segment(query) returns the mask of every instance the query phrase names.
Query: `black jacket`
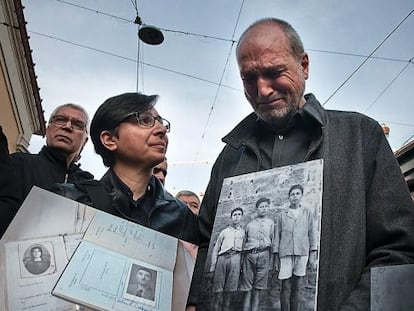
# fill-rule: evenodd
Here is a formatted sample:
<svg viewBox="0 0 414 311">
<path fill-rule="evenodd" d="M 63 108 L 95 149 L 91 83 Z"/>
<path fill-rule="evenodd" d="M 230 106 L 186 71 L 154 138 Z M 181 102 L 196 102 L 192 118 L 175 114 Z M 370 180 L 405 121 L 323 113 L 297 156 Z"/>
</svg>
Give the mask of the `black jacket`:
<svg viewBox="0 0 414 311">
<path fill-rule="evenodd" d="M 129 190 L 126 186 L 122 184 L 112 170 L 108 170 L 100 181 L 92 180 L 79 182 L 75 184 L 65 184 L 57 185 L 53 191 L 66 197 L 123 218 L 186 241 L 198 244 L 198 229 L 197 216 L 182 202 L 178 200 L 165 190 L 158 179 L 152 176 L 149 184 L 151 189 L 150 193 L 147 192 L 146 196 L 150 196 L 151 204 L 149 212 L 144 221 L 136 219 L 131 212 L 131 194 L 127 193 Z"/>
<path fill-rule="evenodd" d="M 13 169 L 11 159 L 9 155 L 7 139 L 2 130 L 0 125 L 0 238 L 4 232 L 14 216 L 19 206 L 19 199 L 17 195 L 17 191 L 18 187 L 17 180 L 15 173 Z"/>
<path fill-rule="evenodd" d="M 46 146 L 44 146 L 38 154 L 33 154 L 18 152 L 11 155 L 16 172 L 19 184 L 18 194 L 20 205 L 34 185 L 44 189 L 49 190 L 57 183 L 73 183 L 82 180 L 89 179 L 93 179 L 93 175 L 86 171 L 83 171 L 76 163 L 71 163 L 67 169 L 66 159 L 64 155 L 57 149 Z"/>
</svg>

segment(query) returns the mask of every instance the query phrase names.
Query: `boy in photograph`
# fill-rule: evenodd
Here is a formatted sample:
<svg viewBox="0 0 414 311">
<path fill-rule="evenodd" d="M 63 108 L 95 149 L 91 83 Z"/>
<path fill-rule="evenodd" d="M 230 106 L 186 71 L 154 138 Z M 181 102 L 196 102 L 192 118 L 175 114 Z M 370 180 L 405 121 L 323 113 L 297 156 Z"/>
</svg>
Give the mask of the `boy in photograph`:
<svg viewBox="0 0 414 311">
<path fill-rule="evenodd" d="M 309 210 L 302 205 L 302 198 L 304 189 L 301 185 L 297 184 L 290 187 L 288 194 L 290 203 L 289 208 L 279 214 L 275 224 L 275 247 L 280 263 L 280 269 L 278 278 L 282 281 L 281 288 L 281 311 L 295 311 L 299 310 L 300 292 L 304 285 L 304 279 L 308 262 L 311 265 L 312 269 L 316 269 L 317 247 L 317 232 L 313 215 Z"/>
<path fill-rule="evenodd" d="M 220 232 L 213 250 L 210 272 L 214 272 L 213 290 L 214 292 L 214 311 L 226 311 L 230 310 L 230 306 L 231 294 L 237 291 L 241 265 L 241 253 L 245 234 L 245 230 L 241 226 L 241 222 L 243 215 L 243 208 L 237 207 L 230 212 L 231 224 L 226 228 Z"/>
<path fill-rule="evenodd" d="M 260 294 L 268 288 L 268 280 L 271 257 L 273 253 L 274 227 L 274 221 L 267 217 L 270 204 L 270 199 L 266 198 L 260 198 L 256 203 L 257 216 L 246 226 L 245 241 L 243 251 L 244 255 L 243 262 L 243 272 L 241 280 L 240 290 L 245 292 L 243 307 L 244 311 L 259 311 Z"/>
</svg>

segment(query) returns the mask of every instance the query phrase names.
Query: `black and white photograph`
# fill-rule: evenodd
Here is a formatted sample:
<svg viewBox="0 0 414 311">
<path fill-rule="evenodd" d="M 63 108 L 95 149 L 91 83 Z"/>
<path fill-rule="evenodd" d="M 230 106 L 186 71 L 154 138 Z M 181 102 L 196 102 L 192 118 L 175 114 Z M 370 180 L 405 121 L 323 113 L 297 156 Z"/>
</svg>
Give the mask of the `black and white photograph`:
<svg viewBox="0 0 414 311">
<path fill-rule="evenodd" d="M 158 271 L 155 270 L 143 265 L 133 264 L 132 263 L 128 279 L 128 284 L 126 292 L 129 299 L 140 300 L 146 300 L 152 306 L 155 302 L 157 285 L 157 281 Z"/>
<path fill-rule="evenodd" d="M 0 299 L 0 310 L 5 310 L 22 311 L 26 310 L 37 311 L 50 310 L 63 311 L 68 310 L 74 305 L 67 301 L 51 296 L 51 290 L 66 266 L 68 260 L 67 243 L 74 244 L 75 242 L 69 241 L 65 235 L 51 235 L 47 236 L 41 235 L 42 232 L 36 231 L 37 227 L 33 225 L 31 229 L 32 238 L 19 237 L 14 241 L 1 241 L 0 245 L 3 250 L 5 273 L 4 294 L 7 299 Z M 27 207 L 27 211 L 34 215 L 37 211 L 35 205 L 24 205 L 19 211 L 24 211 Z M 44 203 L 45 209 L 50 209 L 50 205 Z M 34 217 L 24 217 L 31 220 Z M 73 244 L 70 248 L 74 248 Z"/>
<path fill-rule="evenodd" d="M 19 245 L 19 254 L 22 254 L 21 259 L 20 265 L 21 275 L 22 278 L 39 276 L 52 274 L 56 272 L 53 243 L 49 241 L 43 241 L 43 242 L 32 244 L 27 247 L 24 245 Z"/>
<path fill-rule="evenodd" d="M 205 267 L 202 288 L 201 309 L 222 311 L 239 310 L 267 310 L 312 311 L 316 309 L 318 264 L 320 239 L 320 220 L 322 205 L 322 159 L 224 179 Z"/>
</svg>

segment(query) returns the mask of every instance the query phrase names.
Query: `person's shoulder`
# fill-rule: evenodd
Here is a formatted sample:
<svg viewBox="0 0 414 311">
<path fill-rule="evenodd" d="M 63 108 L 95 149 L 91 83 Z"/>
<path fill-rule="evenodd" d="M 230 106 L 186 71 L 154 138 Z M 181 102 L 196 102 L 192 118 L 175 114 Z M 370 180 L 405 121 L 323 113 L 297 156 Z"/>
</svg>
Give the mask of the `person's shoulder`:
<svg viewBox="0 0 414 311">
<path fill-rule="evenodd" d="M 230 232 L 231 232 L 233 227 L 229 225 L 230 226 L 228 226 L 221 230 L 220 234 L 218 234 L 222 236 L 225 235 Z"/>
<path fill-rule="evenodd" d="M 350 134 L 368 136 L 373 132 L 382 133 L 382 129 L 380 124 L 375 120 L 361 113 L 352 111 L 327 110 L 330 128 L 334 130 L 343 131 L 342 134 L 348 133 Z"/>
<path fill-rule="evenodd" d="M 359 112 L 352 111 L 332 110 L 326 110 L 329 118 L 342 119 L 347 121 L 356 122 L 379 123 L 377 121 L 366 115 Z"/>
<path fill-rule="evenodd" d="M 75 201 L 89 205 L 93 204 L 92 203 L 88 191 L 84 188 L 89 187 L 103 187 L 99 181 L 91 179 L 92 180 L 84 180 L 74 183 L 59 183 L 55 184 L 51 190 L 55 193 Z"/>
<path fill-rule="evenodd" d="M 13 160 L 28 160 L 36 158 L 38 155 L 37 153 L 35 154 L 30 153 L 26 152 L 18 151 L 16 152 L 10 154 L 10 155 Z"/>
<path fill-rule="evenodd" d="M 92 180 L 94 179 L 94 175 L 88 171 L 84 170 L 79 166 L 81 165 L 75 165 L 74 173 L 73 173 L 76 177 L 77 180 Z"/>
<path fill-rule="evenodd" d="M 11 162 L 15 168 L 24 171 L 28 170 L 32 170 L 36 167 L 38 167 L 39 160 L 37 159 L 39 158 L 38 154 L 34 154 L 18 151 L 11 154 L 10 155 Z"/>
<path fill-rule="evenodd" d="M 301 206 L 300 210 L 302 214 L 311 215 L 313 212 L 309 206 L 305 205 L 301 205 Z"/>
</svg>

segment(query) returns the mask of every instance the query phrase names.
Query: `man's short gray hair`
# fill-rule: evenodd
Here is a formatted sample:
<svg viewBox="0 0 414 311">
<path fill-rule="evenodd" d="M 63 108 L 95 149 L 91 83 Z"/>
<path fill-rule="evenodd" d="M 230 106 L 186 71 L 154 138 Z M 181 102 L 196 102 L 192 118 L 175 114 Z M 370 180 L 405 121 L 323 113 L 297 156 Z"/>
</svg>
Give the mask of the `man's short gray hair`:
<svg viewBox="0 0 414 311">
<path fill-rule="evenodd" d="M 183 191 L 179 191 L 175 196 L 178 200 L 181 196 L 187 196 L 196 197 L 200 203 L 200 199 L 197 194 L 192 191 L 188 190 L 181 190 Z"/>
<path fill-rule="evenodd" d="M 57 113 L 60 109 L 68 107 L 71 108 L 81 111 L 84 115 L 86 120 L 86 128 L 89 129 L 89 125 L 90 121 L 89 116 L 86 110 L 81 106 L 77 104 L 71 103 L 66 103 L 55 108 L 51 114 L 48 122 L 50 123 L 52 119 Z"/>
</svg>

